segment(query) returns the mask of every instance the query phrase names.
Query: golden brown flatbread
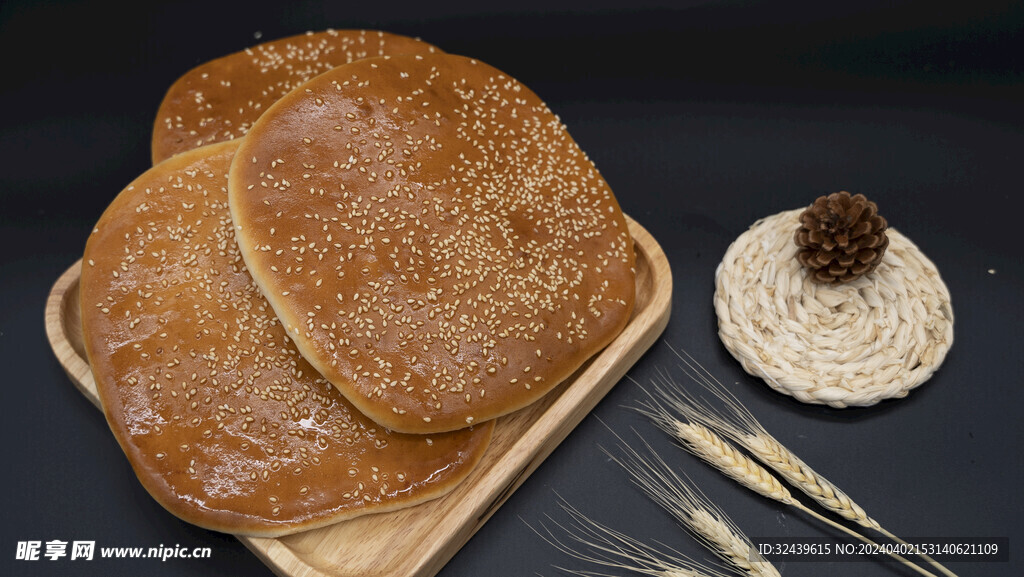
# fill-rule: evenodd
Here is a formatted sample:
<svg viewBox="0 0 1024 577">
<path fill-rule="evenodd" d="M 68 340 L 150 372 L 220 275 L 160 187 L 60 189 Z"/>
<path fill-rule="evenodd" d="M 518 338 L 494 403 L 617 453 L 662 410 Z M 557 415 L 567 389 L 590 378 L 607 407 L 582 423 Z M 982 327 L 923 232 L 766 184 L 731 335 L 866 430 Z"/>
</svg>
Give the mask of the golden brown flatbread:
<svg viewBox="0 0 1024 577">
<path fill-rule="evenodd" d="M 275 536 L 316 527 L 363 514 L 408 506 L 442 495 L 464 478 L 481 458 L 494 428 L 489 423 L 454 433 L 425 436 L 392 433 L 361 414 L 300 356 L 247 271 L 237 248 L 227 202 L 226 177 L 238 140 L 187 151 L 154 167 L 130 184 L 106 210 L 87 242 L 81 280 L 82 323 L 86 349 L 108 422 L 144 486 L 163 506 L 182 519 L 210 529 L 246 535 Z"/>
<path fill-rule="evenodd" d="M 626 324 L 634 303 L 634 252 L 624 216 L 604 179 L 546 105 L 526 87 L 493 67 L 465 57 L 433 54 L 359 60 L 322 74 L 278 101 L 255 123 L 232 164 L 229 182 L 230 205 L 243 258 L 302 354 L 365 414 L 392 430 L 423 433 L 457 429 L 514 411 L 540 398 L 611 341 Z"/>
<path fill-rule="evenodd" d="M 362 58 L 407 53 L 429 53 L 440 50 L 429 44 L 416 39 L 381 31 L 359 30 L 327 30 L 299 35 L 260 44 L 245 50 L 207 62 L 187 72 L 171 86 L 160 105 L 154 125 L 152 141 L 152 158 L 154 164 L 182 151 L 243 136 L 252 124 L 269 105 L 301 83 L 333 67 Z"/>
</svg>

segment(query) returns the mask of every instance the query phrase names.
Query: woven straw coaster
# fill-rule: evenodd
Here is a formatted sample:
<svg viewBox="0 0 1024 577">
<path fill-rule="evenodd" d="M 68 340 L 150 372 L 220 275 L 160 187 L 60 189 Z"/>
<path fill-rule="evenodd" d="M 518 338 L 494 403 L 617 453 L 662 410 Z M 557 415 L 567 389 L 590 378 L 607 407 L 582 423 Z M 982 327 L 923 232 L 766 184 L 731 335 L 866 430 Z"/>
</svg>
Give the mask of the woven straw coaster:
<svg viewBox="0 0 1024 577">
<path fill-rule="evenodd" d="M 795 257 L 798 248 L 793 239 L 802 209 L 784 212 L 758 221 L 731 245 L 716 272 L 715 308 L 722 342 L 748 373 L 765 379 L 772 388 L 807 403 L 826 404 L 836 408 L 872 405 L 886 398 L 901 398 L 932 375 L 944 359 L 953 341 L 953 315 L 948 291 L 935 266 L 910 240 L 891 228 L 886 231 L 891 241 L 883 259 L 874 272 L 848 283 L 828 286 L 812 281 Z"/>
</svg>

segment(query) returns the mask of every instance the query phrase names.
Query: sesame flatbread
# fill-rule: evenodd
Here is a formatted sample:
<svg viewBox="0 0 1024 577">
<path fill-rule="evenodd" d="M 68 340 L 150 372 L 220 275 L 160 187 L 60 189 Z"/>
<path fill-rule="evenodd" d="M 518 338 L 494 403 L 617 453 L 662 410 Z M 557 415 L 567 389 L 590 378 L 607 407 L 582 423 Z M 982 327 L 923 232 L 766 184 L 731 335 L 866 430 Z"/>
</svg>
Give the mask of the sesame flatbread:
<svg viewBox="0 0 1024 577">
<path fill-rule="evenodd" d="M 269 105 L 301 83 L 333 67 L 363 58 L 406 53 L 430 53 L 438 50 L 434 46 L 416 39 L 381 31 L 359 30 L 328 30 L 289 37 L 264 43 L 202 64 L 184 74 L 168 90 L 159 108 L 154 124 L 152 140 L 152 158 L 154 164 L 175 154 L 203 145 L 241 137 Z"/>
<path fill-rule="evenodd" d="M 301 357 L 248 272 L 238 250 L 227 204 L 226 177 L 238 140 L 187 151 L 154 167 L 130 184 L 105 211 L 87 242 L 81 280 L 81 304 L 84 341 L 107 421 L 143 485 L 163 506 L 182 519 L 210 529 L 245 535 L 275 536 L 321 526 L 363 514 L 401 508 L 443 495 L 466 477 L 484 453 L 493 428 L 489 423 L 452 433 L 424 436 L 392 433 L 360 413 Z"/>
<path fill-rule="evenodd" d="M 508 414 L 539 399 L 605 346 L 625 327 L 634 303 L 634 252 L 625 219 L 608 185 L 548 107 L 525 86 L 493 67 L 462 56 L 432 54 L 360 60 L 322 74 L 278 101 L 254 124 L 233 162 L 229 180 L 230 206 L 243 258 L 301 353 L 366 415 L 392 430 L 421 433 L 453 430 Z"/>
</svg>

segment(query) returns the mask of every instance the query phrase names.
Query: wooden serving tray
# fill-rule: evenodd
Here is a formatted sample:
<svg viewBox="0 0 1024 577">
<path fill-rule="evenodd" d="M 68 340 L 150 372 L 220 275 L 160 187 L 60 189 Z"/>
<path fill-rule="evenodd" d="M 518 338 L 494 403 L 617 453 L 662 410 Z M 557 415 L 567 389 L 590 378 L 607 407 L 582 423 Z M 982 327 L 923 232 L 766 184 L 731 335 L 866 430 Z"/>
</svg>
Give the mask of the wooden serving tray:
<svg viewBox="0 0 1024 577">
<path fill-rule="evenodd" d="M 364 516 L 337 524 L 279 538 L 237 537 L 280 577 L 374 577 L 395 576 L 428 577 L 435 575 L 594 407 L 661 334 L 669 319 L 673 278 L 665 254 L 655 240 L 643 227 L 627 217 L 637 254 L 636 305 L 630 322 L 613 342 L 539 402 L 498 420 L 491 443 L 481 462 L 468 478 L 445 497 L 403 510 Z M 69 268 L 56 282 L 47 301 L 45 321 L 48 336 L 55 354 L 75 385 L 97 408 L 101 405 L 83 348 L 78 295 L 81 261 Z"/>
</svg>

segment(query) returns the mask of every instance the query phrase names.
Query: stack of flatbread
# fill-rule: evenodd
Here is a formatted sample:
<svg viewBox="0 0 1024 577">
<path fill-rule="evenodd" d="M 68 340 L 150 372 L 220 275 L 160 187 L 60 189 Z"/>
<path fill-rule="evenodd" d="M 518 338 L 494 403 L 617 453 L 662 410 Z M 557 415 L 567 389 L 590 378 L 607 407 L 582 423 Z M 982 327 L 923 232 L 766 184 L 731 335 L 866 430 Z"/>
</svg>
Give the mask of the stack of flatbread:
<svg viewBox="0 0 1024 577">
<path fill-rule="evenodd" d="M 559 384 L 623 330 L 634 304 L 634 254 L 625 219 L 608 185 L 556 117 L 533 92 L 496 68 L 413 39 L 382 32 L 328 30 L 271 42 L 204 64 L 186 74 L 169 89 L 154 125 L 153 166 L 126 187 L 103 214 L 86 244 L 81 283 L 81 308 L 86 348 L 107 420 L 145 488 L 172 513 L 199 526 L 242 535 L 279 536 L 362 515 L 410 506 L 443 495 L 468 476 L 486 450 L 496 418 L 532 404 Z"/>
</svg>

